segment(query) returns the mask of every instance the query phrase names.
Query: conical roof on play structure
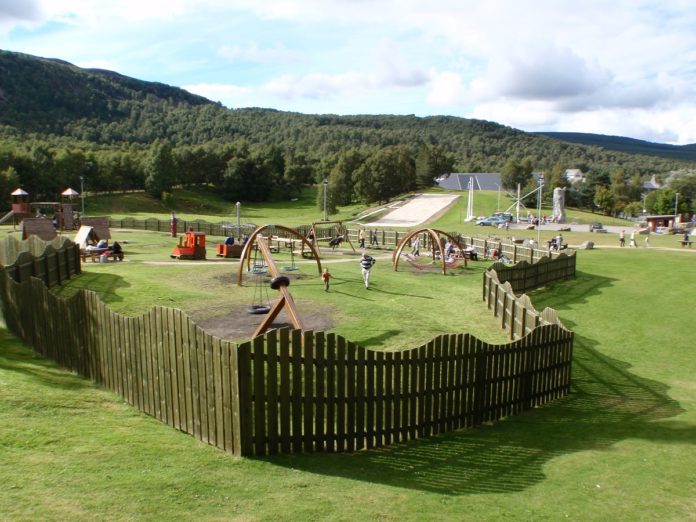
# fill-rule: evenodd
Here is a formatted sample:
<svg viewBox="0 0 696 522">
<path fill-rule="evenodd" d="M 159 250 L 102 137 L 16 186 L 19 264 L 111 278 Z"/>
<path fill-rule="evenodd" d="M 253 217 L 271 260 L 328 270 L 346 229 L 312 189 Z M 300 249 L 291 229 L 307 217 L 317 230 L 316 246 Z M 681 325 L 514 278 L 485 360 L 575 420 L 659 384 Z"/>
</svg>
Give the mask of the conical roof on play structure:
<svg viewBox="0 0 696 522">
<path fill-rule="evenodd" d="M 20 188 L 18 188 L 10 194 L 12 195 L 10 196 L 27 196 L 28 194 L 27 192 Z"/>
<path fill-rule="evenodd" d="M 77 191 L 71 188 L 68 188 L 64 191 L 63 191 L 61 195 L 66 196 L 78 196 L 79 194 Z"/>
</svg>

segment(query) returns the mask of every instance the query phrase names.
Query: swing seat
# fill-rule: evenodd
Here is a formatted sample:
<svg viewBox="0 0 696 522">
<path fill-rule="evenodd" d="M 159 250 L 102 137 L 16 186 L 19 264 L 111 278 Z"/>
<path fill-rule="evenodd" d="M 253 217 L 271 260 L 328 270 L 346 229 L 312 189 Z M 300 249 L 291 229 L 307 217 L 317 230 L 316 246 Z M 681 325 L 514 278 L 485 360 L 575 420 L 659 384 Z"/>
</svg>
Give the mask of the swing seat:
<svg viewBox="0 0 696 522">
<path fill-rule="evenodd" d="M 285 286 L 286 287 L 290 285 L 290 281 L 288 277 L 284 276 L 279 276 L 271 280 L 270 284 L 270 288 L 274 290 L 279 290 L 281 286 Z"/>
<path fill-rule="evenodd" d="M 247 313 L 254 315 L 261 315 L 266 314 L 270 312 L 271 306 L 267 305 L 253 305 L 247 308 Z"/>
</svg>

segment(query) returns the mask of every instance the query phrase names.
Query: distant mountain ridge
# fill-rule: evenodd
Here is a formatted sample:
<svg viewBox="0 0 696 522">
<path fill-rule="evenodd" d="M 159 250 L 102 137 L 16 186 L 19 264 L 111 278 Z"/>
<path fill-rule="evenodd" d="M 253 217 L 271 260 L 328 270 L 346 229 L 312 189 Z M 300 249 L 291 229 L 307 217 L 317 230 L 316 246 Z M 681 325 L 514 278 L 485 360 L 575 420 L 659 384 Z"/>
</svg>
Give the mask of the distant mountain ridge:
<svg viewBox="0 0 696 522">
<path fill-rule="evenodd" d="M 547 170 L 555 167 L 591 169 L 596 166 L 610 169 L 619 166 L 630 172 L 646 175 L 683 168 L 685 160 L 692 160 L 691 154 L 639 156 L 635 149 L 628 153 L 562 141 L 555 134 L 551 137 L 524 132 L 494 122 L 450 116 L 417 117 L 413 115 L 361 115 L 305 114 L 260 108 L 228 109 L 220 104 L 173 86 L 131 78 L 116 72 L 99 69 L 83 69 L 65 61 L 0 50 L 0 146 L 4 138 L 18 144 L 30 139 L 46 143 L 72 143 L 72 147 L 93 148 L 148 147 L 157 140 L 166 140 L 174 147 L 226 147 L 234 143 L 268 149 L 275 147 L 295 155 L 305 156 L 315 163 L 352 148 L 378 149 L 393 146 L 407 146 L 414 158 L 422 145 L 436 146 L 454 158 L 456 169 L 461 172 L 499 172 L 508 160 L 529 157 L 538 170 Z"/>
<path fill-rule="evenodd" d="M 602 147 L 606 149 L 635 154 L 649 155 L 679 160 L 696 161 L 696 143 L 679 146 L 652 142 L 620 136 L 572 132 L 538 132 L 534 134 L 548 137 L 571 143 Z"/>
</svg>

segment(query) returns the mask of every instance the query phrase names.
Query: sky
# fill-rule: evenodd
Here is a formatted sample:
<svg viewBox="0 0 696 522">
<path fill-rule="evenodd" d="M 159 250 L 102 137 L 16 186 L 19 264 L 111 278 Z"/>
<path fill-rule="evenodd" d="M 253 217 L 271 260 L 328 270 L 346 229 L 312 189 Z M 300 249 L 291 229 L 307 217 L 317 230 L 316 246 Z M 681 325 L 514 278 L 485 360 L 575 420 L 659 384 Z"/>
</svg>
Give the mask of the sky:
<svg viewBox="0 0 696 522">
<path fill-rule="evenodd" d="M 676 144 L 696 143 L 696 0 L 269 0 L 0 0 L 0 49 L 65 60 L 81 67 L 107 68 L 132 77 L 181 87 L 231 108 L 260 107 L 314 114 L 384 114 L 447 115 L 488 120 L 526 131 L 592 132 Z"/>
</svg>

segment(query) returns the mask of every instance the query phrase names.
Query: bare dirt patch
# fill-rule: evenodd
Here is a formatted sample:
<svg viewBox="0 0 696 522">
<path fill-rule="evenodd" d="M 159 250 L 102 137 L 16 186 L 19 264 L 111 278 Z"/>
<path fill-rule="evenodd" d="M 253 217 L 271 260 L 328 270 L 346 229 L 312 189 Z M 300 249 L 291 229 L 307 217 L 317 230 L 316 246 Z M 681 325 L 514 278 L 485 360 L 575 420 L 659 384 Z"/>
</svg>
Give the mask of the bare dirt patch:
<svg viewBox="0 0 696 522">
<path fill-rule="evenodd" d="M 194 317 L 194 321 L 209 334 L 224 339 L 237 341 L 250 339 L 258 326 L 266 317 L 266 315 L 254 315 L 247 312 L 247 306 L 239 306 L 229 310 L 226 314 L 199 319 Z M 307 311 L 302 309 L 304 307 L 297 305 L 306 330 L 321 331 L 329 330 L 334 327 L 332 310 L 324 308 L 320 310 Z M 282 310 L 272 324 L 271 329 L 288 328 L 293 328 L 291 321 L 285 310 Z"/>
</svg>

